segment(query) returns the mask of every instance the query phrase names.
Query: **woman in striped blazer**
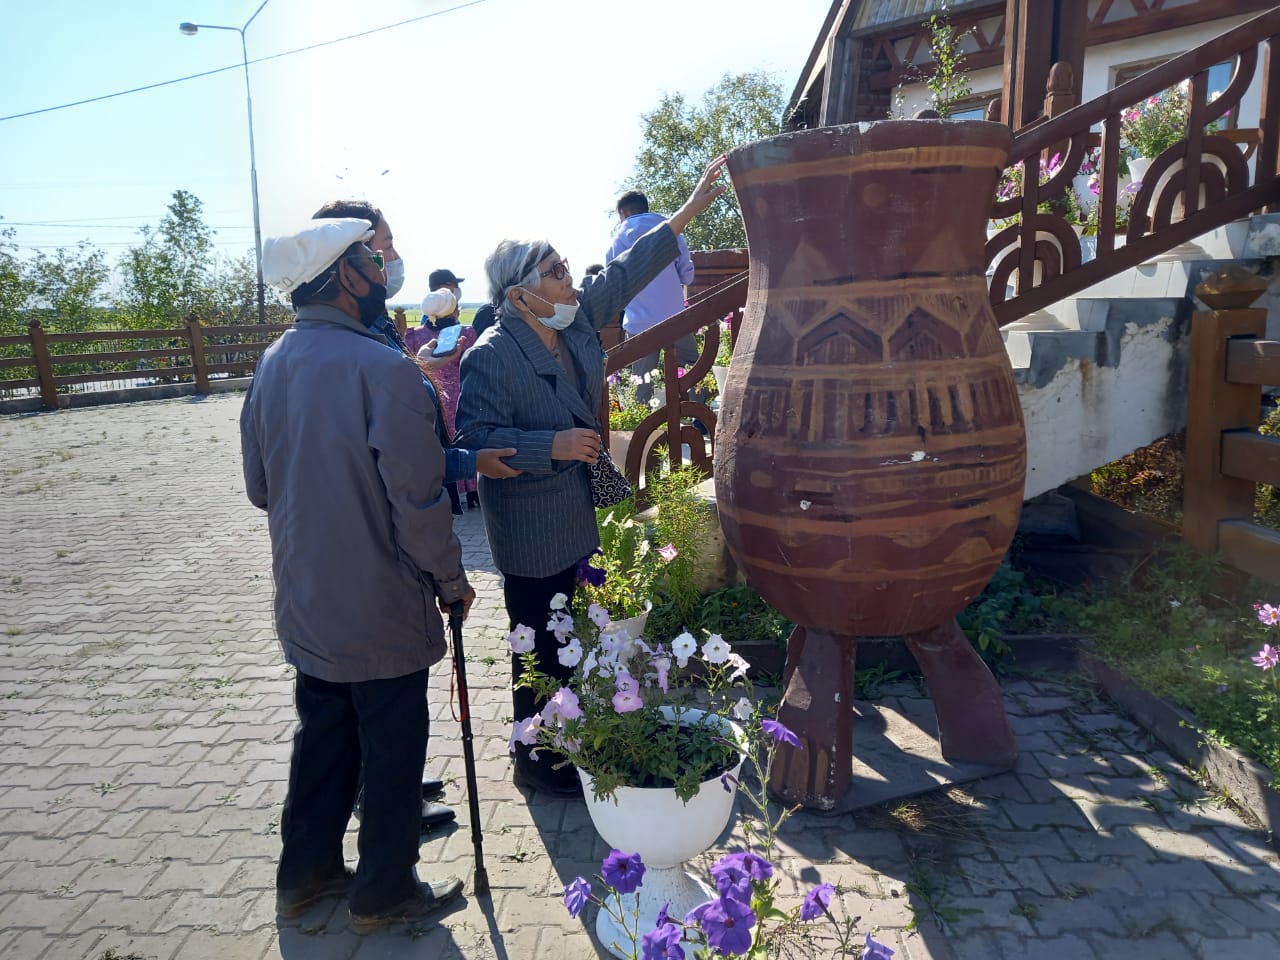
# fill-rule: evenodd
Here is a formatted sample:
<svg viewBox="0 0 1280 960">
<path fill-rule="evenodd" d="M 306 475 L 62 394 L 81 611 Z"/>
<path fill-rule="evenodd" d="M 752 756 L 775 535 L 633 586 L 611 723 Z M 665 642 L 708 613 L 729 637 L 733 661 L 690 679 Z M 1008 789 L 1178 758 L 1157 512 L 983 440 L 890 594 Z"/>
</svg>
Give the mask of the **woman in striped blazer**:
<svg viewBox="0 0 1280 960">
<path fill-rule="evenodd" d="M 576 563 L 600 545 L 586 466 L 596 461 L 601 443 L 597 416 L 605 380 L 597 332 L 678 255 L 677 235 L 726 188 L 717 182 L 725 160 L 720 156 L 709 165 L 685 205 L 575 290 L 567 263 L 548 242 L 502 241 L 484 263 L 498 320 L 463 357 L 455 444 L 468 449 L 515 448 L 517 453 L 504 461 L 521 474 L 502 480 L 480 477 L 480 503 L 495 564 L 504 576 L 504 598 L 512 629 L 519 623 L 534 628 L 539 669 L 567 680 L 573 671 L 557 662 L 558 644 L 547 626 L 551 599 L 559 592 L 573 599 Z M 543 751 L 535 761 L 523 745 L 516 744 L 516 783 L 565 796 L 581 790 L 573 767 L 551 768 L 563 758 Z M 514 689 L 521 667 L 513 656 L 513 703 L 515 720 L 528 717 L 542 706 L 528 689 Z"/>
</svg>

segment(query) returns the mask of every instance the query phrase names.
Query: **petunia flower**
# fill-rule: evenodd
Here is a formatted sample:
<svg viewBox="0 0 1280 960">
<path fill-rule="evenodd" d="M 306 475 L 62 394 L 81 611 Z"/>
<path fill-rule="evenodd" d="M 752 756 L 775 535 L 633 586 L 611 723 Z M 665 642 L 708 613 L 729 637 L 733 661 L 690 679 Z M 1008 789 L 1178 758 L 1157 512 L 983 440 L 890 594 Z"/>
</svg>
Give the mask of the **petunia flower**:
<svg viewBox="0 0 1280 960">
<path fill-rule="evenodd" d="M 862 960 L 891 960 L 895 951 L 887 946 L 876 941 L 872 937 L 868 932 L 865 939 L 865 949 L 862 955 Z"/>
<path fill-rule="evenodd" d="M 588 617 L 596 626 L 603 629 L 609 625 L 611 621 L 609 613 L 605 608 L 596 603 L 591 603 L 588 608 Z"/>
<path fill-rule="evenodd" d="M 719 634 L 710 634 L 708 641 L 702 646 L 702 653 L 707 662 L 713 664 L 719 664 L 727 661 L 731 652 L 730 647 Z"/>
<path fill-rule="evenodd" d="M 683 936 L 681 929 L 673 925 L 660 923 L 655 929 L 645 934 L 641 940 L 641 960 L 684 960 L 685 954 L 680 944 Z"/>
<path fill-rule="evenodd" d="M 642 709 L 645 703 L 637 690 L 627 688 L 616 693 L 612 699 L 612 704 L 617 714 L 624 714 Z"/>
<path fill-rule="evenodd" d="M 730 955 L 744 954 L 750 949 L 752 937 L 750 930 L 755 924 L 755 916 L 749 905 L 736 900 L 722 898 L 711 902 L 701 917 L 701 927 L 708 944 L 723 954 Z"/>
<path fill-rule="evenodd" d="M 743 860 L 743 853 L 725 855 L 710 868 L 710 873 L 715 882 L 717 891 L 720 897 L 734 899 L 749 903 L 751 895 L 751 875 Z"/>
<path fill-rule="evenodd" d="M 694 638 L 689 632 L 684 631 L 672 641 L 672 652 L 675 656 L 678 666 L 682 668 L 687 667 L 688 659 L 697 651 L 697 644 Z"/>
<path fill-rule="evenodd" d="M 590 899 L 592 889 L 590 884 L 583 876 L 578 876 L 565 887 L 563 901 L 572 919 L 577 917 Z"/>
<path fill-rule="evenodd" d="M 567 607 L 568 598 L 566 594 L 562 592 L 558 592 L 551 598 L 549 606 L 553 610 L 563 610 Z"/>
<path fill-rule="evenodd" d="M 662 560 L 668 563 L 674 560 L 678 555 L 679 551 L 672 543 L 668 543 L 657 551 Z"/>
<path fill-rule="evenodd" d="M 565 645 L 558 650 L 557 659 L 561 665 L 570 668 L 576 666 L 581 660 L 583 656 L 583 649 L 580 641 L 576 638 L 571 638 Z"/>
<path fill-rule="evenodd" d="M 519 654 L 532 652 L 535 647 L 536 634 L 532 628 L 519 623 L 507 636 L 507 640 L 513 652 Z"/>
<path fill-rule="evenodd" d="M 669 686 L 669 672 L 673 662 L 667 656 L 659 656 L 654 658 L 652 662 L 656 673 L 656 681 L 659 688 L 663 693 L 668 692 Z"/>
<path fill-rule="evenodd" d="M 541 727 L 543 720 L 541 713 L 535 713 L 533 716 L 514 722 L 512 735 L 509 739 L 509 751 L 514 752 L 515 744 L 519 743 L 529 746 L 535 745 L 537 741 L 537 731 Z"/>
<path fill-rule="evenodd" d="M 753 704 L 744 696 L 739 699 L 732 709 L 732 714 L 737 720 L 744 721 L 749 720 L 753 713 Z"/>
<path fill-rule="evenodd" d="M 803 748 L 796 734 L 779 721 L 764 719 L 761 723 L 762 730 L 779 743 L 783 743 L 798 748 Z"/>
<path fill-rule="evenodd" d="M 630 894 L 642 885 L 645 868 L 639 853 L 629 854 L 613 849 L 602 864 L 602 876 L 606 883 L 619 894 Z"/>
<path fill-rule="evenodd" d="M 828 912 L 829 904 L 834 892 L 834 886 L 829 883 L 823 883 L 813 888 L 805 897 L 800 912 L 800 919 L 807 922 L 821 917 Z"/>
<path fill-rule="evenodd" d="M 566 720 L 580 719 L 582 713 L 578 696 L 573 691 L 566 687 L 562 687 L 548 701 L 548 707 L 554 705 L 554 711 L 560 717 Z"/>
<path fill-rule="evenodd" d="M 750 666 L 749 662 L 743 657 L 736 653 L 731 652 L 727 658 L 727 662 L 734 668 L 729 677 L 730 681 L 735 681 L 745 676 Z"/>
</svg>

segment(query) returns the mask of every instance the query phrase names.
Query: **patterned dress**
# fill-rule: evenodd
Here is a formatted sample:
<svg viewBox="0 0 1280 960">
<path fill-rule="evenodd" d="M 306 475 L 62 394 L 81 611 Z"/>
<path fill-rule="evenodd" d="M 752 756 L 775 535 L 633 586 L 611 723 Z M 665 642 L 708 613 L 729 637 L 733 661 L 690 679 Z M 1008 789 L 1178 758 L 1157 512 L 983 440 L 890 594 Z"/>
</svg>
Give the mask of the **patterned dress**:
<svg viewBox="0 0 1280 960">
<path fill-rule="evenodd" d="M 459 341 L 463 348 L 447 363 L 432 370 L 433 378 L 438 388 L 448 436 L 453 439 L 455 433 L 455 420 L 460 389 L 460 365 L 462 354 L 475 343 L 478 337 L 473 328 L 464 325 Z M 425 323 L 406 332 L 405 340 L 410 349 L 415 352 L 427 343 L 436 338 L 441 329 Z M 475 475 L 457 481 L 459 493 L 464 494 L 478 491 Z"/>
</svg>

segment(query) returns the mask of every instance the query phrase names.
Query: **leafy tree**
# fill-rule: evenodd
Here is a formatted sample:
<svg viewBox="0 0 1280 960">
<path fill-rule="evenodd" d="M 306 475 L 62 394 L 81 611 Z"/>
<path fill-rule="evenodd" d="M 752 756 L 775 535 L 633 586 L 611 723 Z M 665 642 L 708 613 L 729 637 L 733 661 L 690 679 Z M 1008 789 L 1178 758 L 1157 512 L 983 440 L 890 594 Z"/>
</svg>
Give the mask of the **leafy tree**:
<svg viewBox="0 0 1280 960">
<path fill-rule="evenodd" d="M 101 324 L 101 317 L 97 308 L 109 275 L 104 253 L 83 240 L 75 250 L 60 248 L 51 256 L 39 251 L 28 268 L 34 301 L 42 308 L 48 319 L 41 318 L 46 330 L 61 332 L 79 332 L 98 328 Z"/>
<path fill-rule="evenodd" d="M 26 309 L 31 298 L 32 286 L 30 278 L 16 254 L 17 248 L 14 238 L 17 232 L 11 227 L 0 229 L 0 336 L 24 335 L 27 328 Z"/>
<path fill-rule="evenodd" d="M 118 306 L 130 325 L 136 328 L 175 326 L 190 312 L 207 317 L 212 313 L 209 266 L 213 245 L 213 231 L 202 219 L 202 202 L 188 191 L 176 190 L 166 215 L 155 230 L 148 226 L 142 228 L 143 244 L 128 249 L 121 260 L 122 293 Z"/>
<path fill-rule="evenodd" d="M 725 76 L 704 94 L 700 104 L 687 104 L 682 94 L 666 94 L 656 109 L 643 115 L 644 143 L 636 157 L 630 183 L 623 189 L 639 189 L 646 194 L 654 211 L 673 212 L 688 198 L 709 161 L 735 147 L 779 132 L 786 99 L 781 83 L 766 72 L 752 72 Z M 736 198 L 729 190 L 685 229 L 685 236 L 691 249 L 709 249 L 745 246 L 746 238 Z"/>
</svg>

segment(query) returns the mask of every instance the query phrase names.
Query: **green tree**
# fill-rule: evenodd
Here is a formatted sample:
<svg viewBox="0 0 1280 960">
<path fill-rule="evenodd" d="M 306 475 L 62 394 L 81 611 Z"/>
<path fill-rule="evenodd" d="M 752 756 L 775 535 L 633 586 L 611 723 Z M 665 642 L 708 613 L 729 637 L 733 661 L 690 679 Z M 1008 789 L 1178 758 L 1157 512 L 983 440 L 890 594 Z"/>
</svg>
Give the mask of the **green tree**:
<svg viewBox="0 0 1280 960">
<path fill-rule="evenodd" d="M 130 326 L 137 328 L 176 326 L 190 311 L 202 316 L 212 315 L 210 260 L 213 247 L 213 230 L 203 221 L 201 200 L 185 190 L 176 190 L 158 229 L 142 227 L 143 244 L 128 249 L 121 259 L 122 290 L 118 306 Z"/>
<path fill-rule="evenodd" d="M 103 289 L 110 275 L 104 253 L 83 240 L 75 249 L 59 248 L 51 256 L 38 251 L 29 268 L 34 301 L 43 311 L 42 323 L 49 332 L 77 332 L 100 328 L 103 321 L 98 307 L 102 300 Z"/>
<path fill-rule="evenodd" d="M 12 227 L 0 229 L 0 336 L 25 335 L 27 328 L 26 310 L 31 299 L 32 287 L 30 277 L 17 255 L 17 246 L 14 240 L 16 233 Z"/>
<path fill-rule="evenodd" d="M 734 75 L 724 75 L 717 85 L 707 90 L 699 104 L 688 104 L 682 94 L 665 94 L 655 111 L 642 115 L 644 143 L 638 153 L 629 183 L 622 189 L 639 189 L 647 195 L 652 210 L 673 213 L 689 196 L 709 161 L 735 147 L 779 132 L 786 99 L 781 82 L 763 71 Z M 690 249 L 709 249 L 745 246 L 746 237 L 734 192 L 728 191 L 684 230 Z"/>
</svg>

